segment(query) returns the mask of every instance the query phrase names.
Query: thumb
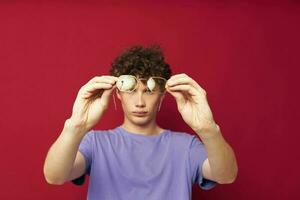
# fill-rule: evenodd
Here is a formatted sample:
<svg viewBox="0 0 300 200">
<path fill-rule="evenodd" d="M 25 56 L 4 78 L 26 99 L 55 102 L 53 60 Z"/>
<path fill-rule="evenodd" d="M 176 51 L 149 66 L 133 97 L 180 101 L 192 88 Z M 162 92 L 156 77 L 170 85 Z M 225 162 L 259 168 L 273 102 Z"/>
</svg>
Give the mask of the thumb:
<svg viewBox="0 0 300 200">
<path fill-rule="evenodd" d="M 184 104 L 185 104 L 185 99 L 182 93 L 180 92 L 170 91 L 168 88 L 167 91 L 168 92 L 174 97 L 176 101 L 178 106 L 180 106 Z"/>
<path fill-rule="evenodd" d="M 109 98 L 111 95 L 113 91 L 116 87 L 116 85 L 114 85 L 111 89 L 107 89 L 103 91 L 101 98 L 101 100 L 104 105 L 108 104 Z"/>
</svg>

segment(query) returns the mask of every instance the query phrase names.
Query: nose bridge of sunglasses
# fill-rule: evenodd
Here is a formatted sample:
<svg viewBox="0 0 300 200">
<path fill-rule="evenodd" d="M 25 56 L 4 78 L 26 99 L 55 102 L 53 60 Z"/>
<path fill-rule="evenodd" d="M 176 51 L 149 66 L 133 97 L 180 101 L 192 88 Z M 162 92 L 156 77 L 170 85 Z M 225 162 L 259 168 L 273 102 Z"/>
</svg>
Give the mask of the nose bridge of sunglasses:
<svg viewBox="0 0 300 200">
<path fill-rule="evenodd" d="M 139 81 L 136 83 L 136 88 L 141 87 L 142 89 L 147 88 L 147 79 L 145 78 L 140 78 L 136 79 Z"/>
</svg>

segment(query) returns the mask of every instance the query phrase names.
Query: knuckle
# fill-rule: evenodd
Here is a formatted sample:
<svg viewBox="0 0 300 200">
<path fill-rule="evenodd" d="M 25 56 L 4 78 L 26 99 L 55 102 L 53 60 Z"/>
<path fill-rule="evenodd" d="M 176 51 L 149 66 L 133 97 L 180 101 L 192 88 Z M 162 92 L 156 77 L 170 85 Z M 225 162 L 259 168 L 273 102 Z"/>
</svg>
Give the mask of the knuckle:
<svg viewBox="0 0 300 200">
<path fill-rule="evenodd" d="M 87 83 L 88 84 L 93 83 L 91 82 L 95 82 L 96 78 L 97 77 L 94 77 L 90 79 Z"/>
<path fill-rule="evenodd" d="M 85 88 L 81 88 L 78 92 L 78 95 L 84 95 L 85 93 Z"/>
<path fill-rule="evenodd" d="M 95 81 L 103 76 L 95 76 L 90 80 Z"/>
<path fill-rule="evenodd" d="M 86 86 L 85 84 L 84 86 L 82 86 L 79 90 L 79 92 L 81 92 L 85 90 Z"/>
</svg>

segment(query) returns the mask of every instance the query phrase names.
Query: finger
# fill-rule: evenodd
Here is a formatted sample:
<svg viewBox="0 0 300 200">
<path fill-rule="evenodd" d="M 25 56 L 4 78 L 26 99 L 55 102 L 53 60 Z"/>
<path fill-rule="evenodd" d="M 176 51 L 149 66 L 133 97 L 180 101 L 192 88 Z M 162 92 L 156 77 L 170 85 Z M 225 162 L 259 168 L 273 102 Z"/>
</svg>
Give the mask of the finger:
<svg viewBox="0 0 300 200">
<path fill-rule="evenodd" d="M 109 102 L 109 99 L 113 91 L 116 87 L 117 86 L 114 86 L 110 89 L 104 90 L 102 94 L 100 100 L 99 98 L 100 104 L 101 104 L 105 106 L 105 107 L 108 106 Z"/>
<path fill-rule="evenodd" d="M 182 78 L 173 79 L 168 81 L 167 84 L 168 87 L 177 85 L 182 84 L 189 84 L 196 88 L 201 89 L 203 89 L 195 82 L 197 81 L 195 81 L 189 77 L 180 77 Z"/>
<path fill-rule="evenodd" d="M 111 88 L 103 91 L 105 92 L 102 93 L 102 97 L 105 101 L 108 100 L 113 91 L 116 87 L 117 86 L 114 86 Z"/>
<path fill-rule="evenodd" d="M 96 82 L 88 84 L 85 88 L 86 91 L 91 93 L 96 90 L 103 89 L 109 89 L 113 86 L 112 85 L 111 83 L 103 83 L 105 82 L 97 83 L 99 82 Z"/>
<path fill-rule="evenodd" d="M 92 79 L 102 78 L 106 78 L 111 79 L 118 80 L 118 77 L 107 75 L 103 75 L 101 76 L 96 76 Z"/>
<path fill-rule="evenodd" d="M 171 91 L 177 91 L 186 92 L 191 95 L 194 96 L 199 95 L 199 93 L 193 86 L 187 84 L 183 85 L 177 85 L 170 87 L 167 88 Z"/>
<path fill-rule="evenodd" d="M 176 74 L 170 77 L 167 81 L 167 82 L 172 80 L 176 80 L 176 79 L 184 77 L 188 77 L 189 76 L 184 73 L 180 73 L 182 74 Z"/>
<path fill-rule="evenodd" d="M 104 77 L 99 78 L 101 77 L 97 78 L 96 78 L 88 82 L 89 84 L 94 83 L 102 83 L 115 84 L 116 82 L 116 80 Z"/>
<path fill-rule="evenodd" d="M 178 78 L 182 77 L 186 77 L 188 75 L 184 73 L 179 73 L 181 74 L 176 74 L 170 77 L 169 79 Z"/>
<path fill-rule="evenodd" d="M 107 76 L 103 75 L 105 76 L 97 76 L 93 78 L 88 82 L 91 83 L 100 82 L 115 83 L 118 79 L 118 77 L 112 76 Z"/>
<path fill-rule="evenodd" d="M 108 97 L 111 93 L 116 87 L 116 85 L 112 86 L 113 85 L 108 86 L 110 85 L 107 86 L 98 88 L 96 88 L 92 91 L 88 92 L 85 93 L 84 98 L 87 99 L 91 98 L 92 97 L 94 99 L 103 98 L 101 97 L 108 98 L 106 97 L 108 94 Z"/>
<path fill-rule="evenodd" d="M 181 106 L 182 105 L 184 105 L 186 101 L 184 96 L 181 92 L 175 91 L 171 91 L 168 89 L 167 88 L 167 92 L 169 92 L 175 99 L 177 103 L 179 109 Z"/>
<path fill-rule="evenodd" d="M 188 76 L 184 74 L 181 74 L 175 77 L 176 78 L 171 78 L 167 81 L 167 85 L 170 86 L 181 84 L 185 84 L 189 83 L 190 84 L 194 87 L 202 91 L 204 91 L 204 90 L 195 80 Z"/>
</svg>

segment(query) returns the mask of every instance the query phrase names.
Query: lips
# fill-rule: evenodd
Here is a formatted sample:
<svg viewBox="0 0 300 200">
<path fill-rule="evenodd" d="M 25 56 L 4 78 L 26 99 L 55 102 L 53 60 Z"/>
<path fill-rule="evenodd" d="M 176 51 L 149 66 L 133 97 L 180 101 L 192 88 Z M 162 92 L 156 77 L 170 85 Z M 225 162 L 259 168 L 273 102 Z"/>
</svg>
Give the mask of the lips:
<svg viewBox="0 0 300 200">
<path fill-rule="evenodd" d="M 135 115 L 138 116 L 143 116 L 147 114 L 147 112 L 145 111 L 137 111 L 132 113 Z"/>
</svg>

